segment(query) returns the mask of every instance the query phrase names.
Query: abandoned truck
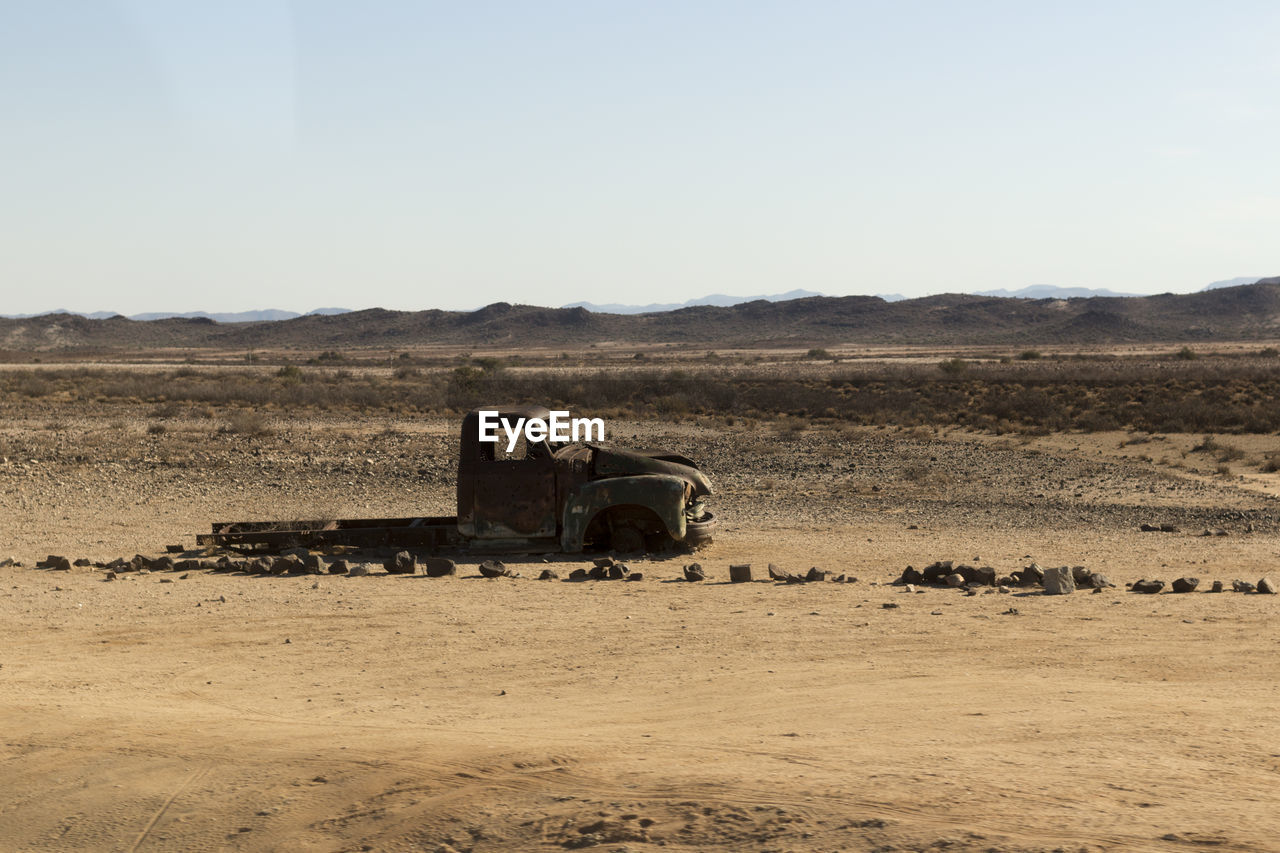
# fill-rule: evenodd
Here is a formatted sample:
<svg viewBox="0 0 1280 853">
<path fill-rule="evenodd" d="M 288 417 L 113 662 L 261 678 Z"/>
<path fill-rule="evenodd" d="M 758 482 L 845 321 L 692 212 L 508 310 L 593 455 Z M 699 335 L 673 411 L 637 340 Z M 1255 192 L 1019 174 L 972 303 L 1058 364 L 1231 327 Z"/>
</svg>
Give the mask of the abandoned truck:
<svg viewBox="0 0 1280 853">
<path fill-rule="evenodd" d="M 457 474 L 457 517 L 216 523 L 196 540 L 201 545 L 267 552 L 298 546 L 313 548 L 334 545 L 362 547 L 394 546 L 484 552 L 569 553 L 606 549 L 624 553 L 665 550 L 680 544 L 694 549 L 710 542 L 717 522 L 703 502 L 713 492 L 708 478 L 688 457 L 663 451 L 625 450 L 585 443 L 522 440 L 510 453 L 504 443 L 480 440 L 481 412 L 497 412 L 500 419 L 548 419 L 549 410 L 537 407 L 499 407 L 474 410 L 463 418 Z"/>
</svg>

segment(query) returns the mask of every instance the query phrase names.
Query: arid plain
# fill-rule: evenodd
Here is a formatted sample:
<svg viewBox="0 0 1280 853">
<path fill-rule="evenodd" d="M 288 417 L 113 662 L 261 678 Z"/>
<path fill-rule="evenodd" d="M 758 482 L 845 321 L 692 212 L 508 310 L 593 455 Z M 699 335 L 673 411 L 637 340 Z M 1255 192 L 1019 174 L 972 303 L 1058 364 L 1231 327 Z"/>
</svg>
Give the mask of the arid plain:
<svg viewBox="0 0 1280 853">
<path fill-rule="evenodd" d="M 1276 741 L 1278 596 L 1230 592 L 1232 580 L 1280 579 L 1279 441 L 1273 431 L 1145 431 L 1119 416 L 1093 430 L 991 421 L 949 424 L 920 408 L 904 419 L 785 410 L 728 415 L 687 402 L 605 411 L 611 443 L 668 447 L 696 459 L 716 484 L 717 542 L 695 555 L 629 561 L 641 583 L 534 581 L 541 569 L 589 566 L 585 557 L 513 558 L 521 578 L 482 579 L 465 553 L 456 578 L 384 575 L 370 554 L 371 575 L 263 577 L 202 571 L 123 573 L 113 581 L 92 565 L 61 572 L 33 568 L 48 553 L 100 562 L 187 545 L 214 520 L 452 514 L 458 414 L 357 397 L 259 399 L 164 392 L 185 382 L 214 386 L 231 368 L 155 361 L 152 365 L 6 367 L 0 439 L 0 554 L 23 565 L 0 568 L 0 842 L 3 850 L 623 851 L 1102 850 L 1280 850 L 1280 746 Z M 903 569 L 939 560 L 989 565 L 1002 575 L 1030 566 L 1084 565 L 1109 577 L 1116 587 L 1048 597 L 1037 588 L 979 591 L 893 586 Z M 453 367 L 348 366 L 338 385 L 381 370 L 403 395 L 443 370 L 453 381 L 481 382 L 494 365 L 477 358 L 479 378 Z M 254 365 L 263 382 L 292 387 L 336 365 L 311 363 Z M 776 584 L 764 579 L 769 562 L 796 572 L 816 565 L 857 583 Z M 1199 577 L 1196 593 L 1135 595 L 1126 582 Z M 914 356 L 944 384 L 974 371 L 943 352 Z M 730 563 L 752 563 L 757 583 L 727 584 Z M 701 585 L 680 580 L 682 565 L 697 559 L 712 577 Z M 790 354 L 777 371 L 823 369 Z M 1164 367 L 1176 380 L 1192 363 L 1172 359 Z"/>
</svg>

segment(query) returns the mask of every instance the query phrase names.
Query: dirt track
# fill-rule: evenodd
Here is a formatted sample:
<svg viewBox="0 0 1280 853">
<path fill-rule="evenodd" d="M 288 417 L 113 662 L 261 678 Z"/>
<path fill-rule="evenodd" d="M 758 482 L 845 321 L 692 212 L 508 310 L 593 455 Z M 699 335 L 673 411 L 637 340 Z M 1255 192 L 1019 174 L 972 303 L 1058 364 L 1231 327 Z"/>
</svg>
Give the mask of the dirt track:
<svg viewBox="0 0 1280 853">
<path fill-rule="evenodd" d="M 721 492 L 722 540 L 697 558 L 723 581 L 730 561 L 855 573 L 860 583 L 792 586 L 677 583 L 679 559 L 642 564 L 642 583 L 534 582 L 541 561 L 517 565 L 525 579 L 482 581 L 464 559 L 459 579 L 139 575 L 107 583 L 98 572 L 0 568 L 0 732 L 0 848 L 19 850 L 550 850 L 596 845 L 605 850 L 1126 849 L 1278 850 L 1280 750 L 1274 744 L 1276 614 L 1280 597 L 1222 594 L 1139 596 L 1120 590 L 1066 597 L 931 590 L 916 596 L 887 585 L 907 563 L 978 557 L 1005 572 L 1027 562 L 1089 564 L 1121 583 L 1142 577 L 1277 578 L 1274 499 L 1190 472 L 1162 472 L 1089 446 L 1009 445 L 984 437 L 869 436 L 833 454 L 830 436 L 802 435 L 780 453 L 748 458 L 739 448 L 777 442 L 683 427 L 663 442 L 705 458 Z M 315 429 L 298 423 L 261 442 L 205 443 L 209 458 L 183 462 L 183 434 L 109 442 L 107 425 L 68 423 L 65 448 L 38 427 L 8 438 L 49 444 L 31 467 L 13 458 L 3 469 L 4 551 L 28 563 L 48 552 L 105 559 L 187 540 L 215 517 L 298 513 L 323 505 L 374 515 L 443 510 L 450 503 L 446 424 L 371 441 L 376 424 Z M 1137 534 L 1135 520 L 1179 520 L 1180 534 Z M 934 456 L 953 472 L 946 480 L 909 466 Z M 413 477 L 396 477 L 417 445 L 425 449 Z M 1230 527 L 1227 538 L 1194 535 L 1213 523 Z"/>
</svg>

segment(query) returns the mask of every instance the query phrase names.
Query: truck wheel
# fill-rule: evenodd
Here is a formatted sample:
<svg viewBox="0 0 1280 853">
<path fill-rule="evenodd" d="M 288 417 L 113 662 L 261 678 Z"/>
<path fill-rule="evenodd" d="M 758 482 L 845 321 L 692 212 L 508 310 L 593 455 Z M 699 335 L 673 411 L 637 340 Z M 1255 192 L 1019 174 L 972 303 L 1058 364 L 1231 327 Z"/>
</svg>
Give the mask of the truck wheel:
<svg viewBox="0 0 1280 853">
<path fill-rule="evenodd" d="M 637 528 L 629 524 L 618 524 L 610 533 L 610 549 L 616 552 L 623 553 L 643 552 L 645 548 L 645 539 L 643 533 Z"/>
</svg>

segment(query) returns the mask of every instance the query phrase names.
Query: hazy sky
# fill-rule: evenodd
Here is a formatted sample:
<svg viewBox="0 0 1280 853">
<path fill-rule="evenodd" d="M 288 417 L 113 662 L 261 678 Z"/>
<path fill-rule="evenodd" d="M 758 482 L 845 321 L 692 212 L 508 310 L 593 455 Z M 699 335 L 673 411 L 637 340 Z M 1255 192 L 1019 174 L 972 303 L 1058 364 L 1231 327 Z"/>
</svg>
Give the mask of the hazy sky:
<svg viewBox="0 0 1280 853">
<path fill-rule="evenodd" d="M 835 294 L 893 292 L 911 295 L 1051 283 L 1143 292 L 1187 291 L 1219 278 L 1280 274 L 1280 7 L 1275 1 L 1013 2 L 755 2 L 751 0 L 444 2 L 0 0 L 0 314 L 44 310 L 228 310 L 319 307 L 470 308 L 500 300 L 531 303 L 680 301 L 709 293 L 756 294 L 804 288 Z"/>
</svg>

